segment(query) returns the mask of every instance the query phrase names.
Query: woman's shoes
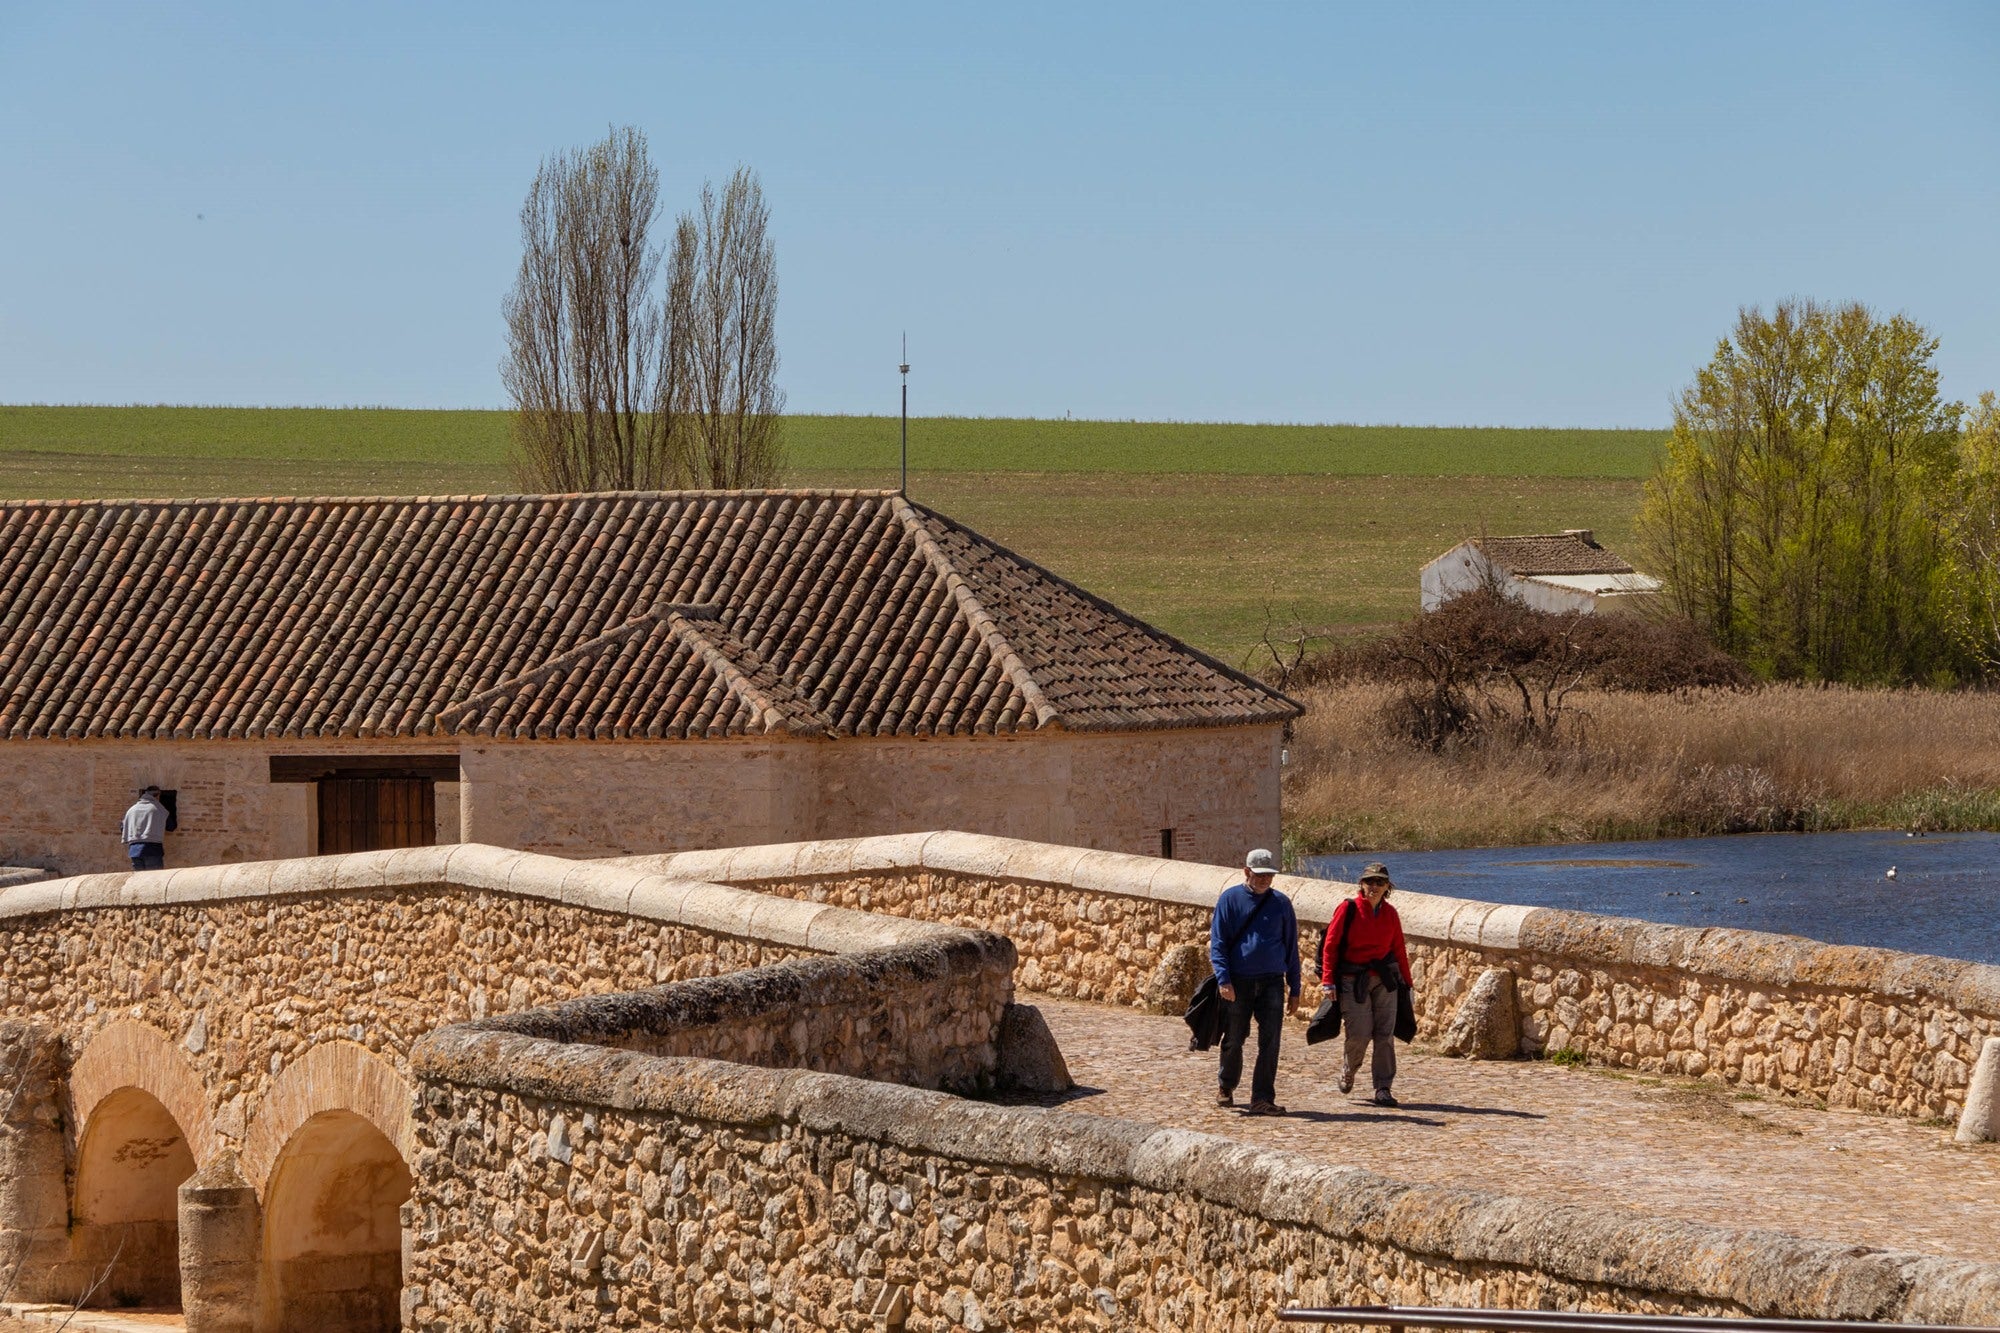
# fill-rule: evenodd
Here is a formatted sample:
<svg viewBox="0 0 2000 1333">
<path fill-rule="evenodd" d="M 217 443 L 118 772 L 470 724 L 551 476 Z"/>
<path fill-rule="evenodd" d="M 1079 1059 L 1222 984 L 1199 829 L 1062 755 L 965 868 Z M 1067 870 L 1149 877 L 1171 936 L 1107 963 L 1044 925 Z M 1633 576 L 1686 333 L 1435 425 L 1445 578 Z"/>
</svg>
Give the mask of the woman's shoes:
<svg viewBox="0 0 2000 1333">
<path fill-rule="evenodd" d="M 1352 1092 L 1355 1076 L 1352 1070 L 1344 1070 L 1339 1079 L 1339 1089 L 1343 1094 Z"/>
<path fill-rule="evenodd" d="M 1252 1102 L 1244 1114 L 1251 1116 L 1282 1116 L 1287 1113 L 1283 1106 L 1267 1100 L 1258 1100 Z"/>
<path fill-rule="evenodd" d="M 1388 1088 L 1380 1088 L 1375 1091 L 1373 1098 L 1373 1103 L 1378 1106 L 1387 1107 L 1397 1107 L 1399 1103 Z"/>
</svg>

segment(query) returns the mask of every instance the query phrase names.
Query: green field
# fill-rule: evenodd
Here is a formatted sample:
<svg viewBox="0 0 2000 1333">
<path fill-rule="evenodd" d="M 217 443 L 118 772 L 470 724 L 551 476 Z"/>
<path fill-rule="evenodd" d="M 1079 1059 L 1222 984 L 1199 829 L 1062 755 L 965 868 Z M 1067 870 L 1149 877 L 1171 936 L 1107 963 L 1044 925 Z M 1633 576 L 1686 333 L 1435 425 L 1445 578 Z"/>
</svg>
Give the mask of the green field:
<svg viewBox="0 0 2000 1333">
<path fill-rule="evenodd" d="M 1165 628 L 1232 661 L 1245 661 L 1268 622 L 1350 630 L 1387 623 L 1415 611 L 1417 566 L 1471 533 L 1593 527 L 1614 548 L 1624 541 L 1662 431 L 1256 425 L 925 418 L 911 421 L 911 494 Z M 508 414 L 495 411 L 46 407 L 0 407 L 0 498 L 505 492 L 519 488 L 509 466 Z M 894 486 L 898 424 L 893 418 L 797 416 L 786 421 L 792 484 Z"/>
<path fill-rule="evenodd" d="M 945 417 L 911 421 L 912 467 L 917 472 L 1199 473 L 1232 475 L 1644 477 L 1650 473 L 1662 431 L 1070 421 Z M 0 455 L 53 455 L 49 462 L 141 456 L 339 465 L 384 464 L 449 469 L 492 469 L 503 478 L 509 459 L 508 413 L 497 411 L 0 406 Z M 894 480 L 899 426 L 894 417 L 800 416 L 787 418 L 786 439 L 793 465 L 800 473 L 873 473 Z"/>
<path fill-rule="evenodd" d="M 1239 664 L 1249 661 L 1267 623 L 1280 630 L 1293 624 L 1345 633 L 1381 628 L 1416 613 L 1420 565 L 1468 535 L 1591 526 L 1616 550 L 1628 537 L 1641 483 L 1625 480 L 1528 478 L 1301 477 L 961 474 L 912 480 L 911 495 L 1054 569 L 1163 629 Z"/>
</svg>

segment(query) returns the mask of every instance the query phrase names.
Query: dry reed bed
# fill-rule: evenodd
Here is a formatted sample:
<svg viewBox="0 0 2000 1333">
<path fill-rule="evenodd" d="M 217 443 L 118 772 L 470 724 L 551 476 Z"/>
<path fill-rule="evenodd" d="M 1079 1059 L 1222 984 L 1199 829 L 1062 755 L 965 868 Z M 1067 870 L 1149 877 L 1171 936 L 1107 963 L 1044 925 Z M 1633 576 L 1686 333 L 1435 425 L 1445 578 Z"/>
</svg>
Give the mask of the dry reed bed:
<svg viewBox="0 0 2000 1333">
<path fill-rule="evenodd" d="M 1675 836 L 1770 829 L 1905 827 L 1936 829 L 2000 828 L 2000 695 L 1793 686 L 1669 695 L 1595 693 L 1575 696 L 1577 721 L 1563 742 L 1551 748 L 1496 743 L 1438 756 L 1412 750 L 1389 735 L 1379 718 L 1395 687 L 1348 684 L 1302 691 L 1309 712 L 1297 725 L 1284 787 L 1287 842 L 1296 851 L 1432 848 Z"/>
</svg>

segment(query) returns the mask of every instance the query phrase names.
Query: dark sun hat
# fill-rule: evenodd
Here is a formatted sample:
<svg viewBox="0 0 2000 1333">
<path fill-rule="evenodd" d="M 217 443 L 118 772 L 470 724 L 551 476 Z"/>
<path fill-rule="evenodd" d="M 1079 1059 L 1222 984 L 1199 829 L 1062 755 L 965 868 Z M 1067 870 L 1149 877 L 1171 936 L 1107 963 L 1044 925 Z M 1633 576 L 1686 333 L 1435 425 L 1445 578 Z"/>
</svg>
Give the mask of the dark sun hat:
<svg viewBox="0 0 2000 1333">
<path fill-rule="evenodd" d="M 1385 863 L 1374 861 L 1366 864 L 1363 868 L 1357 882 L 1365 882 L 1378 879 L 1387 882 L 1392 882 Z"/>
</svg>

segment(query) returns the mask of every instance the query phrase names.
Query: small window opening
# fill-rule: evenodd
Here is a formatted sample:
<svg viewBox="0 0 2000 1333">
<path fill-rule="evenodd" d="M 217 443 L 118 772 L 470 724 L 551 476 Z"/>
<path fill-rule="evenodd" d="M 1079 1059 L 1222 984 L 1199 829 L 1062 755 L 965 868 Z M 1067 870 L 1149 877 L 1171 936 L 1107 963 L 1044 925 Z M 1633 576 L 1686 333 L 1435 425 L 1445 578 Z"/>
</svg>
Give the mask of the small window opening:
<svg viewBox="0 0 2000 1333">
<path fill-rule="evenodd" d="M 1164 859 L 1174 859 L 1174 838 L 1175 830 L 1171 828 L 1161 828 L 1160 833 L 1160 856 Z"/>
<path fill-rule="evenodd" d="M 166 831 L 171 832 L 178 831 L 178 789 L 162 789 L 159 794 L 160 802 L 167 811 Z"/>
</svg>

